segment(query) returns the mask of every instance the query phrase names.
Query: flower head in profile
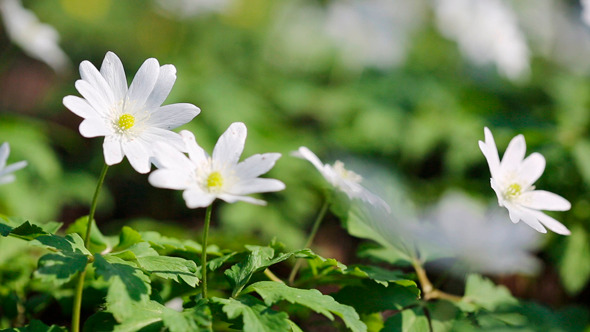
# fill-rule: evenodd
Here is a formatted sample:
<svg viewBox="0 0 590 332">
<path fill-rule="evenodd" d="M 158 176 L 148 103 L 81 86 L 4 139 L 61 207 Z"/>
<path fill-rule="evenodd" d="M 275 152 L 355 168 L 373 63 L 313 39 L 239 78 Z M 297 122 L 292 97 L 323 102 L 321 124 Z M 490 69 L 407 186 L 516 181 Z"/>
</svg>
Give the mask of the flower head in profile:
<svg viewBox="0 0 590 332">
<path fill-rule="evenodd" d="M 113 52 L 107 52 L 99 72 L 89 61 L 83 61 L 80 65 L 81 79 L 74 84 L 83 97 L 66 96 L 63 101 L 64 105 L 74 113 L 84 119 L 79 128 L 81 134 L 85 137 L 93 137 L 104 136 L 103 150 L 106 164 L 111 165 L 120 163 L 125 155 L 134 169 L 140 173 L 146 173 L 150 171 L 154 142 L 163 141 L 184 151 L 184 144 L 180 135 L 170 130 L 190 121 L 201 112 L 199 108 L 191 104 L 182 103 L 161 106 L 168 95 L 176 79 L 176 68 L 172 65 L 160 66 L 157 60 L 153 58 L 147 59 L 140 68 L 129 88 L 121 61 Z"/>
<path fill-rule="evenodd" d="M 558 234 L 569 235 L 570 231 L 558 221 L 542 212 L 540 210 L 559 211 L 565 211 L 571 208 L 571 203 L 559 195 L 543 190 L 535 190 L 534 183 L 543 173 L 545 166 L 545 159 L 540 153 L 534 153 L 525 158 L 526 144 L 523 135 L 518 135 L 511 140 L 501 161 L 500 161 L 497 148 L 491 132 L 486 126 L 485 131 L 485 142 L 479 141 L 479 146 L 488 162 L 491 174 L 491 185 L 497 196 L 499 205 L 507 208 L 512 222 L 516 223 L 521 220 L 540 233 L 547 233 L 546 228 Z"/>
<path fill-rule="evenodd" d="M 270 170 L 281 155 L 277 153 L 256 154 L 241 162 L 239 160 L 243 150 L 247 133 L 247 128 L 242 122 L 233 123 L 221 136 L 210 157 L 197 143 L 193 134 L 188 131 L 180 131 L 188 152 L 188 156 L 166 144 L 156 143 L 156 165 L 158 169 L 152 172 L 147 180 L 155 187 L 179 190 L 183 190 L 183 198 L 189 208 L 207 207 L 217 198 L 232 203 L 239 201 L 243 201 L 254 204 L 265 205 L 265 201 L 246 196 L 254 193 L 273 192 L 282 190 L 286 187 L 280 180 L 258 177 Z"/>
<path fill-rule="evenodd" d="M 23 168 L 28 165 L 26 161 L 20 161 L 10 165 L 6 165 L 8 157 L 10 153 L 10 145 L 6 142 L 0 146 L 0 185 L 9 183 L 14 181 L 16 177 L 12 173 Z"/>
<path fill-rule="evenodd" d="M 379 197 L 361 185 L 363 178 L 358 174 L 352 171 L 346 169 L 341 161 L 336 161 L 333 165 L 323 164 L 317 156 L 310 150 L 306 147 L 300 147 L 298 150 L 293 152 L 294 156 L 308 160 L 332 186 L 344 192 L 351 200 L 356 198 L 375 206 L 381 206 L 389 212 L 390 208 L 388 204 Z"/>
</svg>

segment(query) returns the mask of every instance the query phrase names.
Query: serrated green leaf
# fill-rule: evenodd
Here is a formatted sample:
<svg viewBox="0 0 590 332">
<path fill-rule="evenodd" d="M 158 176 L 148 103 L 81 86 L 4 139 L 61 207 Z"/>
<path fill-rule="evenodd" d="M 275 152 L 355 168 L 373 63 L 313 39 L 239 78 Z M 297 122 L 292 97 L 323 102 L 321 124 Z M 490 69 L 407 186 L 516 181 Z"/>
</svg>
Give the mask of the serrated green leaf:
<svg viewBox="0 0 590 332">
<path fill-rule="evenodd" d="M 127 248 L 121 251 L 117 252 L 112 252 L 111 255 L 116 256 L 122 259 L 127 260 L 137 260 L 139 257 L 158 256 L 160 255 L 151 247 L 149 243 L 145 242 L 140 242 L 134 244 Z"/>
<path fill-rule="evenodd" d="M 395 283 L 391 284 L 387 287 L 373 282 L 363 282 L 362 286 L 349 286 L 342 289 L 333 296 L 338 302 L 352 306 L 360 313 L 368 314 L 388 310 L 400 310 L 410 305 L 418 303 L 420 291 L 415 285 L 405 287 Z"/>
<path fill-rule="evenodd" d="M 430 326 L 428 320 L 428 318 L 424 315 L 424 311 L 418 307 L 419 308 L 406 309 L 395 315 L 389 318 L 385 323 L 384 328 L 380 331 L 385 332 L 423 332 L 430 331 Z"/>
<path fill-rule="evenodd" d="M 461 301 L 456 303 L 457 306 L 464 311 L 469 312 L 475 311 L 481 308 L 492 311 L 503 305 L 514 305 L 519 302 L 511 295 L 509 290 L 505 286 L 499 285 L 495 285 L 492 281 L 477 274 L 472 274 L 467 277 L 466 283 L 465 294 Z"/>
<path fill-rule="evenodd" d="M 119 242 L 112 251 L 121 251 L 126 249 L 130 247 L 135 244 L 139 243 L 143 241 L 141 234 L 128 226 L 124 226 L 121 231 L 119 238 Z"/>
<path fill-rule="evenodd" d="M 12 236 L 26 240 L 31 240 L 40 235 L 54 233 L 61 228 L 62 223 L 56 222 L 48 222 L 44 224 L 35 224 L 23 218 L 17 217 L 0 216 L 0 235 L 5 236 L 12 235 Z"/>
<path fill-rule="evenodd" d="M 569 294 L 576 294 L 584 288 L 590 278 L 590 240 L 586 231 L 582 226 L 575 226 L 572 230 L 572 235 L 565 239 L 566 243 L 565 250 L 560 260 L 559 271 L 564 287 Z"/>
<path fill-rule="evenodd" d="M 401 286 L 412 286 L 416 287 L 416 283 L 412 280 L 408 279 L 401 271 L 388 270 L 380 267 L 374 266 L 357 265 L 352 269 L 348 268 L 346 272 L 347 274 L 356 275 L 370 279 L 384 286 L 387 286 L 391 283 L 395 283 Z"/>
<path fill-rule="evenodd" d="M 32 225 L 29 221 L 25 221 L 24 223 L 15 228 L 11 230 L 10 235 L 19 238 L 26 240 L 32 240 L 42 235 L 49 234 L 43 230 L 40 226 L 33 224 Z"/>
<path fill-rule="evenodd" d="M 231 320 L 242 318 L 241 323 L 241 330 L 248 332 L 270 332 L 291 331 L 287 313 L 281 312 L 277 312 L 271 309 L 255 298 L 247 295 L 237 299 L 231 298 L 227 299 L 217 298 L 211 298 L 212 302 L 221 304 L 223 311 L 227 316 Z"/>
<path fill-rule="evenodd" d="M 334 319 L 333 313 L 341 318 L 347 327 L 354 331 L 366 331 L 367 327 L 360 319 L 358 314 L 353 307 L 339 303 L 330 296 L 323 294 L 315 289 L 301 289 L 293 288 L 279 282 L 267 281 L 261 281 L 248 286 L 243 293 L 255 292 L 259 294 L 268 306 L 281 300 L 285 300 L 291 303 L 298 304 L 309 308 L 314 311 L 323 315 L 332 320 Z"/>
<path fill-rule="evenodd" d="M 290 320 L 288 320 L 289 326 L 290 324 L 291 330 L 293 332 L 303 332 L 303 330 L 293 322 Z"/>
<path fill-rule="evenodd" d="M 224 271 L 233 289 L 232 296 L 236 297 L 249 281 L 253 274 L 257 272 L 265 269 L 274 264 L 284 261 L 299 251 L 288 253 L 279 254 L 277 257 L 274 257 L 274 249 L 269 247 L 251 246 L 246 246 L 250 251 L 250 253 L 246 259 L 247 260 L 232 266 L 229 270 Z"/>
<path fill-rule="evenodd" d="M 143 257 L 138 257 L 137 260 L 141 267 L 150 273 L 159 277 L 167 279 L 171 279 L 180 283 L 180 279 L 184 280 L 187 284 L 193 287 L 197 285 L 199 280 L 196 274 L 197 268 L 195 262 L 178 257 L 160 256 L 147 256 Z"/>
<path fill-rule="evenodd" d="M 38 268 L 35 272 L 35 276 L 45 281 L 49 281 L 59 285 L 63 284 L 69 281 L 79 272 L 84 270 L 88 261 L 88 256 L 79 253 L 65 252 L 58 252 L 56 253 L 50 253 L 41 257 L 38 262 Z"/>
<path fill-rule="evenodd" d="M 112 255 L 104 255 L 94 254 L 95 259 L 93 264 L 96 274 L 103 277 L 105 281 L 110 281 L 106 299 L 107 308 L 119 322 L 124 320 L 133 316 L 133 311 L 132 306 L 138 302 L 146 302 L 151 291 L 150 279 L 133 263 Z"/>
<path fill-rule="evenodd" d="M 3 330 L 9 332 L 67 332 L 67 329 L 56 325 L 49 326 L 38 320 L 32 320 L 29 325 L 22 327 Z"/>
<path fill-rule="evenodd" d="M 106 248 L 111 247 L 111 245 L 107 238 L 102 234 L 96 224 L 95 220 L 93 220 L 91 225 L 89 245 L 89 249 L 92 253 L 103 252 Z M 82 216 L 67 228 L 66 232 L 67 234 L 76 233 L 82 237 L 86 236 L 88 219 L 88 216 Z"/>
<path fill-rule="evenodd" d="M 163 254 L 167 254 L 175 251 L 186 252 L 196 254 L 200 254 L 202 249 L 201 245 L 191 240 L 181 240 L 174 238 L 164 236 L 157 232 L 153 231 L 147 232 L 141 232 L 140 234 L 144 241 L 147 241 L 154 247 L 159 251 L 161 250 Z M 208 255 L 209 253 L 213 254 L 218 251 L 217 246 L 210 246 L 208 249 Z"/>
<path fill-rule="evenodd" d="M 32 244 L 39 245 L 49 248 L 64 252 L 75 253 L 86 255 L 91 255 L 84 245 L 84 241 L 78 234 L 74 233 L 73 234 L 69 234 L 64 237 L 52 234 L 44 235 L 37 236 L 32 242 Z"/>
</svg>

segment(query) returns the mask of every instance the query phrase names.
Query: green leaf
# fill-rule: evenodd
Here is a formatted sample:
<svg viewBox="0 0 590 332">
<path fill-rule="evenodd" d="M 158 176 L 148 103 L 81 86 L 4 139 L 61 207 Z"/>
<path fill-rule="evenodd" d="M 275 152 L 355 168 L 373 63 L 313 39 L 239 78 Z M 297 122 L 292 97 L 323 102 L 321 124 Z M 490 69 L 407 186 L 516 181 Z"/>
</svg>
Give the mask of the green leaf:
<svg viewBox="0 0 590 332">
<path fill-rule="evenodd" d="M 246 261 L 234 265 L 229 269 L 225 271 L 225 275 L 227 276 L 230 283 L 233 288 L 232 296 L 236 297 L 247 283 L 248 283 L 253 274 L 259 271 L 263 270 L 272 265 L 284 261 L 299 251 L 288 253 L 284 253 L 274 257 L 275 250 L 269 247 L 251 246 L 246 246 L 250 253 L 247 257 Z"/>
<path fill-rule="evenodd" d="M 167 254 L 176 251 L 186 252 L 196 254 L 200 254 L 202 249 L 201 245 L 191 240 L 180 240 L 176 238 L 168 237 L 164 236 L 157 232 L 153 231 L 147 232 L 141 232 L 140 234 L 144 241 L 148 241 L 151 245 L 163 254 Z M 218 251 L 214 246 L 208 247 L 208 254 Z"/>
<path fill-rule="evenodd" d="M 268 306 L 281 300 L 285 300 L 291 303 L 298 304 L 309 308 L 314 311 L 323 315 L 332 320 L 334 319 L 333 313 L 341 318 L 347 327 L 354 331 L 366 331 L 367 327 L 360 319 L 358 314 L 353 307 L 339 303 L 330 296 L 323 294 L 315 289 L 299 289 L 290 287 L 278 282 L 268 281 L 261 281 L 248 286 L 243 293 L 257 292 Z"/>
<path fill-rule="evenodd" d="M 67 329 L 56 325 L 49 326 L 38 320 L 32 320 L 29 325 L 22 327 L 3 330 L 9 332 L 67 332 Z"/>
<path fill-rule="evenodd" d="M 223 311 L 231 321 L 241 317 L 241 330 L 248 332 L 268 332 L 291 331 L 291 326 L 288 319 L 288 315 L 283 312 L 277 312 L 264 305 L 261 301 L 251 296 L 244 296 L 237 299 L 231 298 L 227 299 L 217 298 L 211 298 L 212 302 L 221 304 Z"/>
<path fill-rule="evenodd" d="M 49 248 L 64 252 L 86 255 L 90 256 L 91 254 L 84 245 L 83 239 L 77 234 L 73 233 L 74 234 L 69 234 L 64 237 L 56 235 L 51 234 L 38 236 L 33 240 L 32 244 L 36 245 L 40 245 Z"/>
<path fill-rule="evenodd" d="M 506 305 L 514 305 L 519 302 L 511 295 L 509 290 L 504 286 L 495 285 L 492 281 L 477 274 L 472 274 L 467 277 L 466 283 L 465 294 L 460 302 L 456 303 L 458 307 L 467 312 L 471 312 L 476 311 L 480 308 L 492 311 L 501 306 Z"/>
<path fill-rule="evenodd" d="M 93 265 L 97 275 L 102 276 L 106 281 L 110 281 L 106 299 L 107 304 L 107 308 L 119 322 L 124 320 L 133 316 L 133 311 L 132 306 L 138 302 L 146 302 L 151 291 L 150 279 L 133 263 L 126 261 L 118 257 L 109 254 L 104 256 L 95 253 Z"/>
<path fill-rule="evenodd" d="M 89 245 L 89 249 L 92 253 L 103 252 L 106 248 L 111 247 L 111 245 L 107 238 L 102 234 L 96 224 L 95 220 L 93 220 L 91 225 Z M 82 216 L 67 228 L 66 232 L 67 234 L 76 233 L 82 237 L 86 236 L 88 219 L 88 216 Z"/>
<path fill-rule="evenodd" d="M 565 250 L 560 260 L 559 269 L 560 275 L 564 286 L 567 292 L 572 295 L 576 294 L 582 290 L 586 285 L 590 277 L 590 239 L 585 229 L 580 226 L 575 226 L 572 230 L 571 236 L 567 237 L 566 242 Z"/>
<path fill-rule="evenodd" d="M 150 273 L 159 277 L 167 279 L 171 279 L 180 283 L 180 279 L 184 280 L 187 284 L 193 287 L 197 285 L 199 280 L 196 275 L 197 269 L 195 262 L 178 257 L 160 256 L 147 256 L 143 257 L 138 257 L 137 260 L 141 267 Z"/>
<path fill-rule="evenodd" d="M 430 331 L 430 327 L 427 316 L 426 317 L 422 308 L 417 307 L 417 308 L 408 309 L 404 310 L 397 314 L 391 317 L 385 322 L 385 327 L 380 331 L 385 332 L 423 332 Z"/>
<path fill-rule="evenodd" d="M 406 287 L 393 283 L 386 287 L 380 284 L 365 281 L 361 286 L 351 286 L 345 287 L 335 294 L 334 297 L 338 302 L 352 306 L 361 314 L 367 314 L 389 310 L 400 310 L 405 307 L 418 303 L 420 292 L 416 285 L 406 286 Z"/>
<path fill-rule="evenodd" d="M 112 251 L 121 251 L 126 249 L 130 247 L 135 244 L 139 243 L 143 241 L 142 237 L 140 233 L 127 226 L 124 226 L 121 231 L 119 238 L 119 242 Z"/>
<path fill-rule="evenodd" d="M 38 262 L 38 268 L 35 272 L 35 276 L 45 281 L 49 281 L 59 285 L 63 284 L 71 280 L 74 275 L 84 270 L 88 261 L 88 257 L 82 254 L 69 252 L 59 252 L 55 253 L 50 253 L 41 257 Z"/>
</svg>

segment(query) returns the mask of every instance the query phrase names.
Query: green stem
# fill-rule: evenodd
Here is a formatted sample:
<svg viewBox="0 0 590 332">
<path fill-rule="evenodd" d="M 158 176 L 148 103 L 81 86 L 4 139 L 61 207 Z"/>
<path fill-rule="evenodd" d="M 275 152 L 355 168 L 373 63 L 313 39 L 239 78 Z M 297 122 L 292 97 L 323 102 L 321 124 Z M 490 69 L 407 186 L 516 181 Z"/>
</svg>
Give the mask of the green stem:
<svg viewBox="0 0 590 332">
<path fill-rule="evenodd" d="M 209 205 L 206 210 L 205 222 L 203 234 L 202 249 L 202 260 L 201 258 L 202 264 L 202 296 L 205 300 L 207 297 L 207 248 L 208 234 L 211 217 L 212 205 Z"/>
<path fill-rule="evenodd" d="M 304 248 L 309 248 L 313 242 L 320 225 L 327 211 L 329 204 L 329 200 L 325 200 L 317 216 Z M 293 284 L 295 277 L 303 262 L 300 258 L 296 263 L 294 267 L 289 276 L 289 284 Z"/>
<path fill-rule="evenodd" d="M 73 307 L 71 327 L 72 332 L 79 332 L 80 328 L 80 318 L 82 298 L 86 268 L 79 274 L 76 286 Z M 90 235 L 92 222 L 95 214 L 98 196 L 103 184 L 109 166 L 105 164 L 101 172 L 98 182 L 92 201 L 87 221 L 87 225 L 86 234 L 84 240 L 85 247 L 88 248 L 90 240 Z"/>
</svg>

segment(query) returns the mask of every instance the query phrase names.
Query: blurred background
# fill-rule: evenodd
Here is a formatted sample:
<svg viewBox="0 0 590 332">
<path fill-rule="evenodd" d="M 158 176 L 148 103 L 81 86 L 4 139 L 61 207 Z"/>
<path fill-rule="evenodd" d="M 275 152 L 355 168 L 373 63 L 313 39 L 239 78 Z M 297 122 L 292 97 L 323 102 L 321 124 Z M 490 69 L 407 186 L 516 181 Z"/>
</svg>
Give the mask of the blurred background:
<svg viewBox="0 0 590 332">
<path fill-rule="evenodd" d="M 558 193 L 573 203 L 570 212 L 551 214 L 573 231 L 570 237 L 546 234 L 532 248 L 536 269 L 525 276 L 494 271 L 495 281 L 507 285 L 515 295 L 558 308 L 574 302 L 588 305 L 590 268 L 590 136 L 590 29 L 582 2 L 571 0 L 143 0 L 119 1 L 111 0 L 0 0 L 0 142 L 11 143 L 10 163 L 27 159 L 28 167 L 16 173 L 17 181 L 0 187 L 0 212 L 42 222 L 53 220 L 69 223 L 86 214 L 103 161 L 102 139 L 84 139 L 77 131 L 81 119 L 62 106 L 64 95 L 79 95 L 74 87 L 80 61 L 88 60 L 99 68 L 106 51 L 113 51 L 122 59 L 129 82 L 143 61 L 150 57 L 177 67 L 177 81 L 166 103 L 189 102 L 201 107 L 201 114 L 181 129 L 193 130 L 200 145 L 210 152 L 219 135 L 233 122 L 243 121 L 249 130 L 244 155 L 277 151 L 284 155 L 268 175 L 286 182 L 286 191 L 262 196 L 269 202 L 267 208 L 240 203 L 216 205 L 212 244 L 240 250 L 245 243 L 267 243 L 275 236 L 293 250 L 301 246 L 322 200 L 321 177 L 310 164 L 288 155 L 300 146 L 307 146 L 325 162 L 354 160 L 352 169 L 366 176 L 382 174 L 373 190 L 385 196 L 394 190 L 419 211 L 430 211 L 450 190 L 459 191 L 482 206 L 497 204 L 487 164 L 478 147 L 485 125 L 493 131 L 501 155 L 511 138 L 522 132 L 527 139 L 527 154 L 540 151 L 547 159 L 546 171 L 536 187 Z M 187 209 L 180 193 L 151 187 L 145 175 L 137 174 L 126 161 L 109 169 L 96 218 L 103 233 L 114 234 L 124 225 L 186 237 L 197 237 L 204 211 Z M 350 263 L 359 242 L 343 229 L 334 214 L 322 226 L 315 245 L 318 253 Z M 506 215 L 496 221 L 513 226 Z M 379 172 L 362 173 L 375 167 Z"/>
</svg>

